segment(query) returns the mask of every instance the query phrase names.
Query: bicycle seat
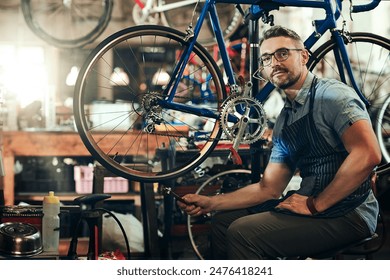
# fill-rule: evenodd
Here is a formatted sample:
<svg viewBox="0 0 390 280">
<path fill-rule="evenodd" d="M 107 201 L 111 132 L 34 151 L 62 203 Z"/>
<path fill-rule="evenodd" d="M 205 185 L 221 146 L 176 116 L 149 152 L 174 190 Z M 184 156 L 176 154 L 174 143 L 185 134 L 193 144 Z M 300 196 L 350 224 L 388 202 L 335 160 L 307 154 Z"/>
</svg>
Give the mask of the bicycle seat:
<svg viewBox="0 0 390 280">
<path fill-rule="evenodd" d="M 75 202 L 80 205 L 82 204 L 92 207 L 90 208 L 94 208 L 95 204 L 100 201 L 107 199 L 111 197 L 111 195 L 105 194 L 88 194 L 90 195 L 81 196 L 74 199 Z"/>
</svg>

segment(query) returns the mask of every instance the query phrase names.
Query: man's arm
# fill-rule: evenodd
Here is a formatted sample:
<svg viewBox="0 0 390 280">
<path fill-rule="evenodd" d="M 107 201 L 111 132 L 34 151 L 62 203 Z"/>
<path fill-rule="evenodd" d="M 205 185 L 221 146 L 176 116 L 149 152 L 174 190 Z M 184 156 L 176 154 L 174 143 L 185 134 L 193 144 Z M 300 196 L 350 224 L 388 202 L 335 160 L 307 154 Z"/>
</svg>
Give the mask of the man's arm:
<svg viewBox="0 0 390 280">
<path fill-rule="evenodd" d="M 292 176 L 293 172 L 289 169 L 287 165 L 279 163 L 273 163 L 268 163 L 260 182 L 254 183 L 233 192 L 228 193 L 211 197 L 202 196 L 194 194 L 188 194 L 183 197 L 186 201 L 193 205 L 186 205 L 178 201 L 178 205 L 190 215 L 198 215 L 207 213 L 211 211 L 220 210 L 229 210 L 245 208 L 257 205 L 270 199 L 279 198 L 286 187 Z"/>
<path fill-rule="evenodd" d="M 366 120 L 360 120 L 350 126 L 342 135 L 342 141 L 349 154 L 337 172 L 335 177 L 329 185 L 323 192 L 319 194 L 315 201 L 315 207 L 319 212 L 323 211 L 332 206 L 353 192 L 369 177 L 375 166 L 379 164 L 381 160 L 381 152 L 374 132 L 370 123 Z"/>
</svg>

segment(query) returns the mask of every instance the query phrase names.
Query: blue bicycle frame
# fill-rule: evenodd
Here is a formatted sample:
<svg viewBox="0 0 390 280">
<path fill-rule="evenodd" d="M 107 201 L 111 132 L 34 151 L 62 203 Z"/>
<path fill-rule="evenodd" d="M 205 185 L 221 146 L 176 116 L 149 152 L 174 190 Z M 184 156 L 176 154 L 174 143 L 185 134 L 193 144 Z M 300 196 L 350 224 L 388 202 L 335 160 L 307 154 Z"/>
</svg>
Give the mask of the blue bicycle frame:
<svg viewBox="0 0 390 280">
<path fill-rule="evenodd" d="M 336 30 L 337 20 L 341 13 L 342 9 L 341 0 L 336 0 L 334 5 L 332 0 L 259 0 L 255 1 L 251 0 L 206 0 L 193 31 L 189 32 L 186 39 L 188 44 L 173 72 L 172 77 L 180 77 L 182 76 L 195 44 L 205 18 L 209 15 L 213 28 L 228 81 L 229 86 L 236 85 L 236 81 L 227 51 L 217 13 L 215 3 L 240 4 L 249 4 L 251 5 L 247 12 L 247 16 L 252 20 L 262 19 L 265 23 L 269 23 L 269 12 L 286 6 L 322 9 L 325 11 L 325 18 L 321 20 L 317 20 L 313 21 L 315 29 L 311 35 L 305 40 L 304 45 L 309 50 L 328 29 L 332 34 L 337 46 L 337 50 L 334 54 L 339 70 L 341 80 L 346 83 L 346 76 L 343 69 L 346 69 L 348 77 L 350 78 L 352 85 L 361 99 L 368 105 L 368 101 L 359 89 L 353 75 L 351 66 L 343 39 L 342 34 Z M 218 115 L 214 112 L 205 108 L 190 107 L 184 104 L 172 103 L 173 98 L 179 83 L 179 79 L 172 79 L 167 86 L 170 92 L 166 93 L 167 99 L 163 101 L 165 107 L 214 118 L 217 119 Z M 269 82 L 256 94 L 252 93 L 253 97 L 263 103 L 275 87 Z M 381 0 L 373 0 L 369 3 L 364 5 L 351 6 L 350 12 L 354 13 L 366 11 L 373 9 L 378 5 Z"/>
</svg>

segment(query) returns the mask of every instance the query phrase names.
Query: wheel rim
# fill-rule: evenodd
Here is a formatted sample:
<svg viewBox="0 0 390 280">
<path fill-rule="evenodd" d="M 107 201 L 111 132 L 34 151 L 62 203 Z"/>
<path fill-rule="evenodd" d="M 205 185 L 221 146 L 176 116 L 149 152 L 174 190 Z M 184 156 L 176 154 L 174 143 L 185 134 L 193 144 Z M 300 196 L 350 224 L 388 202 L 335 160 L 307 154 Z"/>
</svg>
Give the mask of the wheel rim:
<svg viewBox="0 0 390 280">
<path fill-rule="evenodd" d="M 211 216 L 213 215 L 211 212 L 210 216 L 197 218 L 187 217 L 187 228 L 189 236 L 190 241 L 193 249 L 198 258 L 202 260 L 207 258 L 207 252 L 206 252 L 209 248 L 209 236 L 210 232 L 207 226 L 210 222 Z M 234 185 L 236 182 L 238 187 L 242 187 L 247 184 L 250 180 L 251 171 L 244 169 L 235 169 L 221 172 L 211 177 L 207 180 L 197 189 L 196 194 L 206 195 L 209 196 L 218 195 L 223 192 L 221 190 L 226 179 L 235 178 Z M 193 225 L 195 222 L 201 225 L 200 231 L 201 230 L 200 234 L 195 232 Z"/>
<path fill-rule="evenodd" d="M 48 43 L 61 48 L 72 48 L 84 46 L 94 41 L 105 29 L 110 21 L 113 5 L 112 0 L 96 1 L 74 1 L 22 0 L 22 11 L 27 24 L 36 35 Z"/>
<path fill-rule="evenodd" d="M 388 163 L 390 162 L 390 97 L 388 97 L 386 101 L 383 104 L 383 105 L 378 114 L 378 119 L 376 125 L 376 132 L 378 139 L 379 144 L 383 155 L 383 160 Z"/>
</svg>

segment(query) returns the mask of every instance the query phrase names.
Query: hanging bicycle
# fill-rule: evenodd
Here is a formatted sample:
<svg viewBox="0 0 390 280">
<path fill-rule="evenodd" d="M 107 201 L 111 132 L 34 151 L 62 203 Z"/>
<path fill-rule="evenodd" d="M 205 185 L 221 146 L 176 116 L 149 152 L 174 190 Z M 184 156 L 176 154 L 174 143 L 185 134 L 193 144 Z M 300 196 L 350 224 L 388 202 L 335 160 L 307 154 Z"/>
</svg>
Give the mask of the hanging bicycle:
<svg viewBox="0 0 390 280">
<path fill-rule="evenodd" d="M 114 5 L 123 5 L 117 10 L 127 9 L 130 10 L 129 15 L 136 25 L 151 24 L 159 24 L 176 28 L 180 27 L 178 24 L 182 22 L 194 12 L 201 9 L 203 0 L 198 5 L 198 0 L 187 0 L 183 1 L 169 0 L 131 0 L 122 2 L 111 0 L 35 0 L 21 0 L 21 7 L 24 18 L 28 26 L 39 38 L 52 45 L 61 48 L 78 48 L 83 47 L 93 42 L 105 31 L 112 20 Z M 221 16 L 220 20 L 226 40 L 232 35 L 242 23 L 242 15 L 231 5 L 224 5 L 220 4 L 216 6 Z M 200 34 L 199 41 L 205 45 L 211 45 L 216 43 L 213 34 L 213 28 L 209 20 Z M 126 17 L 126 10 L 123 15 Z"/>
</svg>

